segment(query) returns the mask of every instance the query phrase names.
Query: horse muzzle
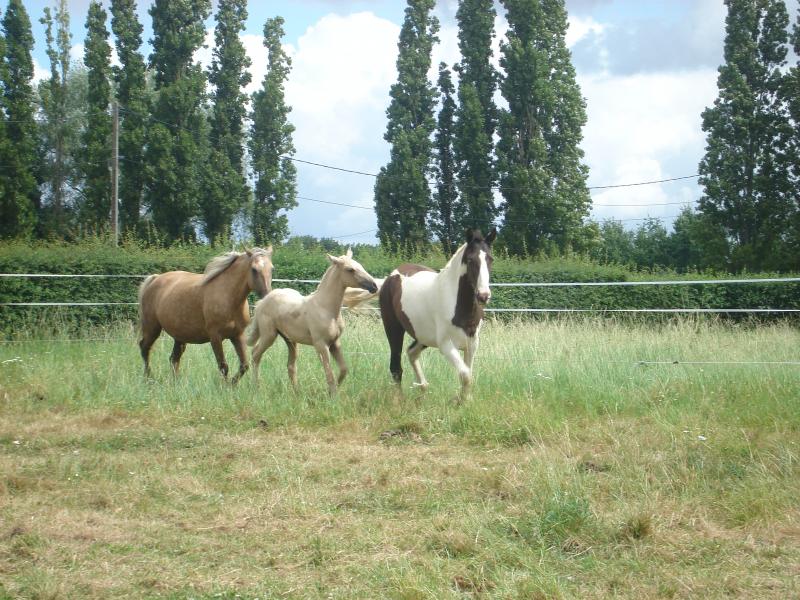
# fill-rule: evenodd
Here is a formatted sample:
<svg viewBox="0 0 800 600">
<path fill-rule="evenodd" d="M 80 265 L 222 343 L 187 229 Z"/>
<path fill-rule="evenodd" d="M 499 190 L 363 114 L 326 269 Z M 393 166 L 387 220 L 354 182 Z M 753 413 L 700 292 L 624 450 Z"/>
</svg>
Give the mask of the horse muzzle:
<svg viewBox="0 0 800 600">
<path fill-rule="evenodd" d="M 491 293 L 489 292 L 480 292 L 476 293 L 476 301 L 482 305 L 487 305 L 491 297 Z"/>
<path fill-rule="evenodd" d="M 362 288 L 371 293 L 375 293 L 378 291 L 378 287 L 375 283 L 374 281 L 367 281 L 369 282 L 362 283 L 361 286 Z"/>
</svg>

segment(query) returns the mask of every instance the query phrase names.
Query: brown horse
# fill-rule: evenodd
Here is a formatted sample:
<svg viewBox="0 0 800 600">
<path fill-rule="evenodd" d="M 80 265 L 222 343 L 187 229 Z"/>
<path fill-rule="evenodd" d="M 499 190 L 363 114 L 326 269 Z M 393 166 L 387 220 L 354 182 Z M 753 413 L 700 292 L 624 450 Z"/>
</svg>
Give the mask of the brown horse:
<svg viewBox="0 0 800 600">
<path fill-rule="evenodd" d="M 203 275 L 182 271 L 173 271 L 147 277 L 139 288 L 139 308 L 141 332 L 140 347 L 146 376 L 150 376 L 149 357 L 150 349 L 163 330 L 175 339 L 170 360 L 174 371 L 177 375 L 180 359 L 188 343 L 199 344 L 210 342 L 223 377 L 227 379 L 228 369 L 221 342 L 226 339 L 232 342 L 240 362 L 239 371 L 233 380 L 234 384 L 248 369 L 244 331 L 250 320 L 247 298 L 251 290 L 262 298 L 271 291 L 273 265 L 271 261 L 272 246 L 266 249 L 256 248 L 241 253 L 231 252 L 213 259 L 207 266 Z"/>
</svg>

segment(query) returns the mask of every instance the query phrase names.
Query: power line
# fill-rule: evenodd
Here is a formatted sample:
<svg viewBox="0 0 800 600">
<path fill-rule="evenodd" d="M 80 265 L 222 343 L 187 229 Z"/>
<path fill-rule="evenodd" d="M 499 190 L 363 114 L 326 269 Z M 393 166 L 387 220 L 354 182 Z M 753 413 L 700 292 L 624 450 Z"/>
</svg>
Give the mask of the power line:
<svg viewBox="0 0 800 600">
<path fill-rule="evenodd" d="M 379 174 L 307 160 L 287 155 L 281 155 L 280 158 L 294 162 L 342 172 L 377 178 Z M 639 186 L 665 183 L 695 178 L 701 176 L 698 174 L 648 181 L 628 183 L 597 186 L 588 186 L 587 190 L 596 190 Z M 200 135 L 200 132 L 181 125 L 169 123 L 156 118 L 151 115 L 146 115 L 129 109 L 120 105 L 120 110 L 132 114 L 149 119 L 155 122 L 160 123 L 168 127 L 178 128 L 196 135 Z M 503 186 L 491 186 L 491 189 L 501 191 L 513 191 L 522 189 L 524 188 L 511 188 Z M 428 185 L 437 185 L 436 181 L 427 181 Z"/>
</svg>

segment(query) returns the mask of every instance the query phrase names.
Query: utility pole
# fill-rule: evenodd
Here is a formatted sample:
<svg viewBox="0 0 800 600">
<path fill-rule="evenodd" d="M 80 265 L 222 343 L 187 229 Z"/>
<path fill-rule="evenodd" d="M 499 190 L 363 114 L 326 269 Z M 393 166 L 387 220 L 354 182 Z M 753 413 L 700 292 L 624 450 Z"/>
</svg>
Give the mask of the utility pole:
<svg viewBox="0 0 800 600">
<path fill-rule="evenodd" d="M 119 229 L 118 206 L 119 206 L 118 191 L 119 167 L 119 111 L 116 99 L 112 105 L 112 152 L 111 175 L 111 225 L 115 247 L 118 245 Z"/>
</svg>

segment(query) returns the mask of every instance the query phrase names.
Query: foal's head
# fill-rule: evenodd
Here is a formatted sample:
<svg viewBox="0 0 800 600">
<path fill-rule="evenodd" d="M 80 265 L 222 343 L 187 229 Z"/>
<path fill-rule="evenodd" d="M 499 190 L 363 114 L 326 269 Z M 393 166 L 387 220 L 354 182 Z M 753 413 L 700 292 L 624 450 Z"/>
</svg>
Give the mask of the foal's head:
<svg viewBox="0 0 800 600">
<path fill-rule="evenodd" d="M 249 262 L 249 271 L 248 278 L 250 287 L 260 298 L 266 296 L 271 290 L 273 266 L 271 259 L 273 249 L 270 245 L 267 249 L 257 248 L 246 250 L 246 258 Z"/>
<path fill-rule="evenodd" d="M 491 246 L 496 236 L 495 228 L 484 238 L 478 229 L 466 231 L 466 245 L 462 257 L 462 262 L 466 267 L 466 279 L 475 291 L 475 299 L 481 304 L 487 304 L 491 297 L 489 282 L 493 258 L 491 254 Z"/>
<path fill-rule="evenodd" d="M 342 282 L 346 287 L 361 288 L 366 290 L 371 293 L 377 292 L 378 288 L 374 280 L 360 264 L 352 258 L 352 251 L 349 247 L 345 255 L 338 257 L 328 255 L 327 258 L 338 272 Z"/>
</svg>

